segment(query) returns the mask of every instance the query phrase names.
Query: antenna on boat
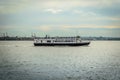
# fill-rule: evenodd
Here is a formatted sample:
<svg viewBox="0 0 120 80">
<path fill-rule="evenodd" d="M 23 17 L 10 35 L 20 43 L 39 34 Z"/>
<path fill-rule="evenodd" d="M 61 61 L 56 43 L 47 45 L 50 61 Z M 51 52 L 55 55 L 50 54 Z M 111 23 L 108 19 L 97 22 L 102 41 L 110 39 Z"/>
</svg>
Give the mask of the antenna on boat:
<svg viewBox="0 0 120 80">
<path fill-rule="evenodd" d="M 76 37 L 80 35 L 78 35 L 78 31 L 77 29 L 75 33 Z"/>
<path fill-rule="evenodd" d="M 34 37 L 36 37 L 36 34 L 34 32 Z"/>
</svg>

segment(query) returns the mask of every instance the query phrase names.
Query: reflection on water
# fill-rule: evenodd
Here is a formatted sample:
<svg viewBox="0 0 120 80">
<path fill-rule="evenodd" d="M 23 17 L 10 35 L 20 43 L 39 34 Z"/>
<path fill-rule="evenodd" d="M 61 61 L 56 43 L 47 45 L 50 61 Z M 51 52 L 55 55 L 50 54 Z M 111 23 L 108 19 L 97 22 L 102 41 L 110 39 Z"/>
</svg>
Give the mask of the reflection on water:
<svg viewBox="0 0 120 80">
<path fill-rule="evenodd" d="M 33 42 L 29 41 L 1 41 L 0 44 L 0 80 L 120 80 L 120 75 L 119 77 L 120 71 L 120 49 L 119 44 L 120 46 L 120 41 L 98 41 L 90 42 L 92 43 L 88 46 L 72 47 L 65 46 L 67 47 L 35 47 L 33 46 Z"/>
</svg>

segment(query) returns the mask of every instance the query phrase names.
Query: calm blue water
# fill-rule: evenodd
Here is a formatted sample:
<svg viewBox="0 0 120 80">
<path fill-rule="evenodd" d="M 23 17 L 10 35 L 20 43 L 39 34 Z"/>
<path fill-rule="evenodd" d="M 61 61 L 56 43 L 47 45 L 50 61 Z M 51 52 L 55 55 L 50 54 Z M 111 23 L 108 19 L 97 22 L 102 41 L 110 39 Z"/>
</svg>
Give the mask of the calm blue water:
<svg viewBox="0 0 120 80">
<path fill-rule="evenodd" d="M 93 41 L 89 46 L 71 47 L 34 47 L 32 41 L 0 41 L 0 80 L 120 80 L 120 41 Z"/>
</svg>

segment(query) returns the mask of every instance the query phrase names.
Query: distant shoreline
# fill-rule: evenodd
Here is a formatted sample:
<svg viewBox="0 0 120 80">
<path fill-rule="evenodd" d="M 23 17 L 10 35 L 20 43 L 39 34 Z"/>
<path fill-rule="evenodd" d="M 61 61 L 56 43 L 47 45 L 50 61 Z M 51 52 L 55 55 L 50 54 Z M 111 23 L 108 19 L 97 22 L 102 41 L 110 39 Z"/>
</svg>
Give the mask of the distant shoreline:
<svg viewBox="0 0 120 80">
<path fill-rule="evenodd" d="M 120 41 L 120 37 L 81 37 L 82 40 L 97 41 Z M 41 38 L 39 37 L 11 37 L 5 36 L 7 37 L 0 37 L 0 41 L 34 41 L 34 38 Z"/>
<path fill-rule="evenodd" d="M 0 40 L 1 41 L 34 41 L 32 40 Z M 87 40 L 90 41 L 120 41 L 120 40 Z"/>
</svg>

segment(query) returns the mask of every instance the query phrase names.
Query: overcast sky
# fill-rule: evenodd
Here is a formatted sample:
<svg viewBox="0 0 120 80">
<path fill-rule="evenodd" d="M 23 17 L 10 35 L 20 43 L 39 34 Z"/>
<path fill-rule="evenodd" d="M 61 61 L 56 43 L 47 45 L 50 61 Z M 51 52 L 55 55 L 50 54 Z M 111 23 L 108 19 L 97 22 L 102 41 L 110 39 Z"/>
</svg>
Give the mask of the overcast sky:
<svg viewBox="0 0 120 80">
<path fill-rule="evenodd" d="M 76 35 L 87 36 L 101 36 L 116 37 L 120 37 L 120 0 L 0 0 L 0 33 L 8 32 L 11 35 L 25 36 L 30 36 L 32 32 L 33 33 L 37 33 L 35 34 L 39 36 L 45 36 L 43 35 L 48 34 L 52 36 L 72 36 Z"/>
</svg>

